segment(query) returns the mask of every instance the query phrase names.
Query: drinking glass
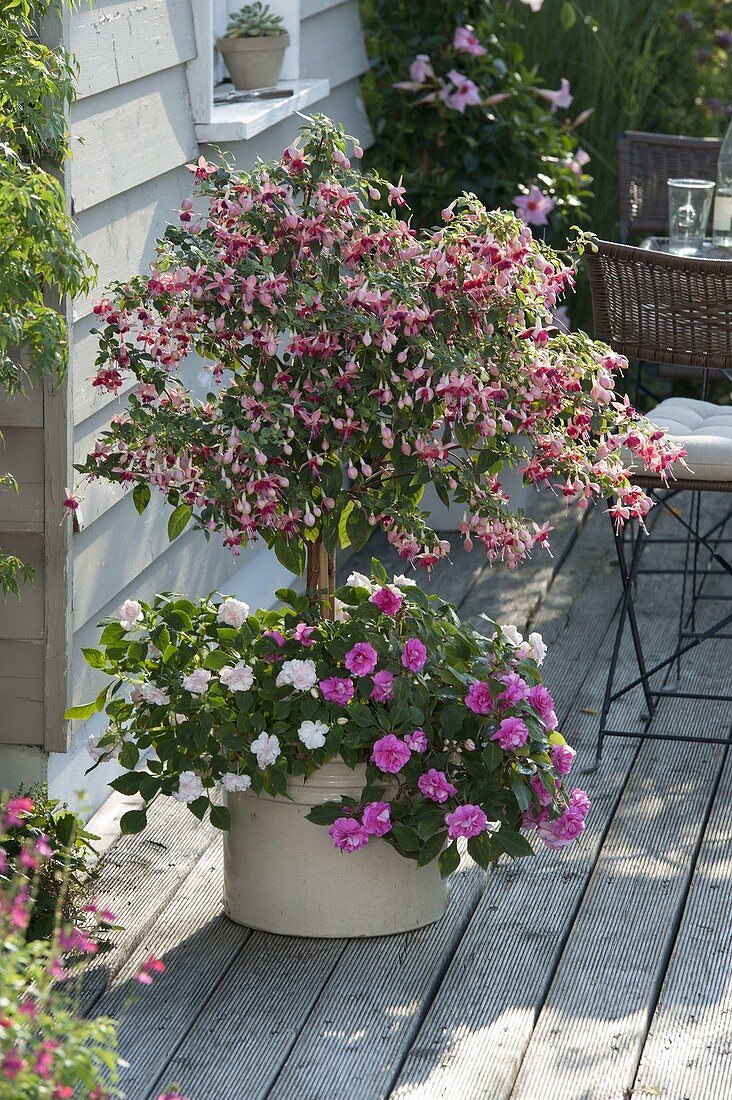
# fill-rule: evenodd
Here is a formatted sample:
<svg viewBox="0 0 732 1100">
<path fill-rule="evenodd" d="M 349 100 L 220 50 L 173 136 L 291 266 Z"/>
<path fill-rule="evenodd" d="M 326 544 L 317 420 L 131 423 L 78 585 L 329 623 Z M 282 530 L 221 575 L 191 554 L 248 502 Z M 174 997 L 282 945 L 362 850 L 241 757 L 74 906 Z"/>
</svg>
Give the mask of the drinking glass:
<svg viewBox="0 0 732 1100">
<path fill-rule="evenodd" d="M 713 181 L 698 179 L 668 179 L 669 208 L 669 249 L 671 253 L 688 256 L 696 255 L 701 252 L 710 212 L 715 184 Z"/>
</svg>

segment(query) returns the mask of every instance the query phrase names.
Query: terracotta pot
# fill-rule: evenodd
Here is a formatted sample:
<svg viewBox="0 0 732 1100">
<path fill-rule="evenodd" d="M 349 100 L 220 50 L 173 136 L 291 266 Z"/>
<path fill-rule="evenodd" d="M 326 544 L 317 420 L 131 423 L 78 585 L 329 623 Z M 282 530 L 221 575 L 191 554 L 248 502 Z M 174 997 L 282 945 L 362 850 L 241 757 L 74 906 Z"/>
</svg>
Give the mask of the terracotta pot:
<svg viewBox="0 0 732 1100">
<path fill-rule="evenodd" d="M 222 54 L 229 73 L 236 88 L 242 90 L 276 86 L 280 75 L 285 51 L 290 45 L 290 34 L 284 33 L 276 36 L 265 36 L 234 38 L 223 37 L 216 40 L 217 47 Z"/>
<path fill-rule="evenodd" d="M 365 767 L 349 770 L 342 761 L 333 760 L 307 781 L 296 777 L 288 782 L 290 800 L 245 792 L 226 795 L 233 822 L 230 831 L 224 834 L 224 905 L 227 915 L 239 924 L 277 934 L 324 938 L 379 936 L 409 931 L 438 921 L 444 913 L 448 902 L 447 883 L 441 878 L 435 861 L 422 868 L 401 856 L 384 841 L 374 837 L 365 848 L 346 854 L 334 846 L 326 828 L 307 821 L 305 816 L 313 805 L 336 799 L 340 794 L 358 798 L 365 784 Z"/>
</svg>

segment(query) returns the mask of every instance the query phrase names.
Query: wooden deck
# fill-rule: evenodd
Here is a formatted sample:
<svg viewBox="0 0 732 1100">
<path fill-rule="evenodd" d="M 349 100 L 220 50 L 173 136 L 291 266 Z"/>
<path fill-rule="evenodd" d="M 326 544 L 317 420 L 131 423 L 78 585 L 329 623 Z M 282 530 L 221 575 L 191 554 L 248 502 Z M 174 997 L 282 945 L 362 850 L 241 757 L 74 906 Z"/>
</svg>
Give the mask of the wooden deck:
<svg viewBox="0 0 732 1100">
<path fill-rule="evenodd" d="M 129 1100 L 153 1099 L 172 1080 L 190 1100 L 434 1100 L 629 1100 L 630 1096 L 685 1100 L 732 1100 L 732 757 L 723 746 L 614 739 L 608 742 L 601 771 L 580 779 L 594 802 L 583 841 L 564 853 L 540 852 L 536 859 L 502 863 L 486 877 L 469 861 L 453 876 L 450 908 L 440 925 L 411 934 L 375 940 L 310 941 L 275 937 L 235 926 L 221 914 L 221 837 L 170 800 L 154 805 L 146 833 L 114 844 L 102 874 L 102 896 L 127 929 L 94 970 L 84 995 L 86 1010 L 116 1015 L 133 989 L 132 972 L 149 953 L 165 956 L 167 970 L 127 1011 L 121 1031 L 122 1054 L 132 1063 L 123 1080 Z M 580 750 L 580 764 L 591 761 L 597 714 L 610 657 L 619 583 L 607 518 L 597 508 L 583 527 L 559 512 L 552 560 L 545 554 L 515 573 L 487 568 L 476 551 L 437 571 L 430 584 L 472 619 L 484 612 L 541 631 L 551 648 L 544 669 L 567 739 Z M 645 576 L 638 599 L 650 653 L 660 659 L 676 628 L 675 577 Z M 653 724 L 657 732 L 727 736 L 730 704 L 676 700 L 665 703 Z M 689 678 L 715 691 L 732 688 L 732 641 L 703 644 L 688 660 Z M 641 700 L 626 699 L 617 720 L 642 728 Z M 675 550 L 667 545 L 647 548 L 646 563 L 674 560 Z M 631 654 L 623 650 L 620 664 L 633 676 Z M 389 550 L 375 548 L 389 567 Z"/>
</svg>

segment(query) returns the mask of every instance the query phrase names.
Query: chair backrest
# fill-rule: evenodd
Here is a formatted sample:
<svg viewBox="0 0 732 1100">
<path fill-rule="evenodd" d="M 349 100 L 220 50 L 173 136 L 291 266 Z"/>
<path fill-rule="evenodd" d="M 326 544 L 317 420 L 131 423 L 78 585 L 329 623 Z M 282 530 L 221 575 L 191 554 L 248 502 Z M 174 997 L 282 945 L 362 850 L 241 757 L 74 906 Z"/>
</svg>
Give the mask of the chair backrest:
<svg viewBox="0 0 732 1100">
<path fill-rule="evenodd" d="M 655 363 L 719 370 L 732 370 L 732 260 L 682 257 L 595 239 L 588 247 L 584 255 L 592 293 L 595 336 L 625 356 Z"/>
<path fill-rule="evenodd" d="M 666 235 L 668 223 L 668 198 L 667 179 L 672 178 L 699 178 L 715 180 L 721 141 L 715 138 L 703 138 L 628 131 L 618 137 L 617 148 L 618 187 L 621 241 L 627 242 L 631 234 L 646 235 Z"/>
</svg>

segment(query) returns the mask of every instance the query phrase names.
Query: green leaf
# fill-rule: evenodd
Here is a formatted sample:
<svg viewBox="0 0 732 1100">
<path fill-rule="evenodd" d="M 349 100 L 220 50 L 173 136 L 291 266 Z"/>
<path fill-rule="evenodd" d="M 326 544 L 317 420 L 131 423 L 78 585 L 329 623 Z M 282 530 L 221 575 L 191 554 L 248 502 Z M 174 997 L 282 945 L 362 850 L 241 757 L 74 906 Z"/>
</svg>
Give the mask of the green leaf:
<svg viewBox="0 0 732 1100">
<path fill-rule="evenodd" d="M 69 720 L 85 720 L 96 714 L 98 709 L 96 700 L 90 703 L 69 708 L 66 711 L 64 717 Z"/>
<path fill-rule="evenodd" d="M 469 838 L 467 847 L 469 855 L 482 869 L 486 870 L 492 861 L 497 858 L 498 853 L 494 847 L 491 834 L 484 832 L 476 836 Z"/>
<path fill-rule="evenodd" d="M 441 853 L 438 858 L 438 864 L 441 876 L 445 879 L 458 868 L 460 861 L 460 855 L 457 847 L 457 843 L 453 841 Z"/>
<path fill-rule="evenodd" d="M 529 788 L 521 778 L 517 777 L 512 781 L 511 788 L 521 811 L 525 811 L 531 803 L 531 793 Z"/>
<path fill-rule="evenodd" d="M 146 827 L 147 823 L 146 811 L 144 808 L 126 812 L 120 820 L 120 830 L 123 835 L 127 835 L 139 833 Z"/>
<path fill-rule="evenodd" d="M 142 775 L 137 772 L 127 772 L 110 781 L 110 785 L 113 789 L 122 794 L 127 796 L 139 793 Z"/>
<path fill-rule="evenodd" d="M 497 742 L 491 741 L 485 745 L 482 755 L 485 766 L 491 772 L 496 771 L 504 761 L 504 755 L 503 751 Z"/>
<path fill-rule="evenodd" d="M 441 831 L 431 836 L 425 843 L 421 850 L 417 859 L 417 866 L 420 867 L 425 865 L 438 857 L 443 847 L 447 835 L 444 829 Z"/>
<path fill-rule="evenodd" d="M 419 851 L 421 847 L 419 838 L 413 829 L 401 823 L 396 822 L 392 824 L 391 834 L 401 850 L 407 853 L 414 853 Z"/>
<path fill-rule="evenodd" d="M 569 30 L 576 24 L 577 16 L 574 6 L 569 0 L 565 0 L 560 10 L 560 17 L 562 25 L 565 30 Z"/>
<path fill-rule="evenodd" d="M 212 805 L 210 815 L 211 824 L 216 828 L 225 831 L 229 830 L 231 826 L 231 815 L 228 807 L 221 805 Z"/>
<path fill-rule="evenodd" d="M 504 852 L 513 858 L 518 858 L 535 855 L 533 849 L 530 843 L 523 835 L 518 832 L 501 827 L 499 831 L 493 835 L 496 845 Z"/>
<path fill-rule="evenodd" d="M 106 663 L 104 655 L 99 650 L 92 648 L 82 648 L 82 653 L 88 665 L 93 668 L 99 669 L 104 668 Z"/>
<path fill-rule="evenodd" d="M 298 540 L 289 540 L 283 537 L 278 537 L 273 544 L 276 556 L 282 565 L 291 572 L 299 576 L 305 571 L 306 549 L 303 543 Z"/>
<path fill-rule="evenodd" d="M 233 661 L 235 664 L 235 659 L 220 649 L 208 653 L 203 662 L 203 667 L 212 671 L 218 671 L 228 665 Z"/>
<path fill-rule="evenodd" d="M 338 528 L 339 540 L 341 548 L 345 549 L 350 546 L 350 541 L 347 530 L 348 520 L 354 507 L 353 501 L 349 500 L 343 509 L 340 516 Z"/>
<path fill-rule="evenodd" d="M 305 815 L 307 820 L 319 825 L 332 825 L 338 817 L 342 816 L 342 804 L 334 802 L 326 802 L 312 807 L 309 813 Z"/>
<path fill-rule="evenodd" d="M 148 482 L 140 482 L 135 485 L 132 495 L 133 502 L 138 514 L 142 515 L 147 507 L 151 498 L 151 491 Z"/>
<path fill-rule="evenodd" d="M 169 540 L 172 541 L 176 539 L 188 525 L 192 515 L 192 508 L 188 505 L 179 505 L 171 514 L 169 518 L 167 530 Z"/>
<path fill-rule="evenodd" d="M 100 644 L 104 646 L 108 646 L 116 644 L 126 638 L 126 632 L 119 622 L 114 622 L 106 625 L 100 637 Z"/>
<path fill-rule="evenodd" d="M 452 703 L 444 707 L 440 714 L 440 724 L 446 736 L 451 739 L 455 737 L 461 729 L 464 723 L 466 716 L 466 709 L 462 704 Z"/>
</svg>

